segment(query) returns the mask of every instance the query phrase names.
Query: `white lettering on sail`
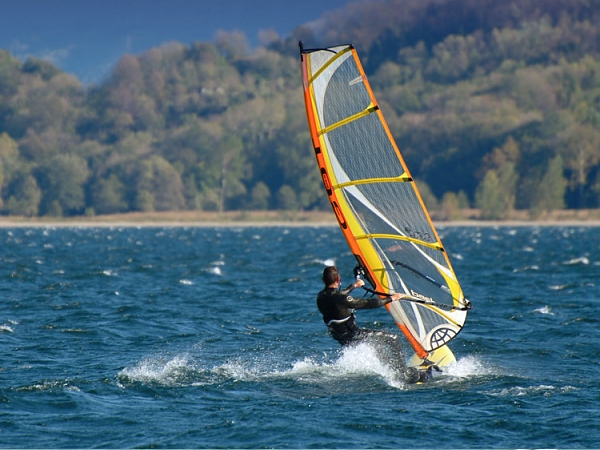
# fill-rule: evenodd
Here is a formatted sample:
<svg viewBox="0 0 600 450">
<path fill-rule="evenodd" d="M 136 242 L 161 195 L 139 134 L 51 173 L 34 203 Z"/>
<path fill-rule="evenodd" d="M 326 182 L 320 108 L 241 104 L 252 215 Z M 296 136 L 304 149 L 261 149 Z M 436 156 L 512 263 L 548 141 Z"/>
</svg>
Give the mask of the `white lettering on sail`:
<svg viewBox="0 0 600 450">
<path fill-rule="evenodd" d="M 412 296 L 419 299 L 430 302 L 434 302 L 435 301 L 431 298 L 417 292 L 411 289 L 411 296 Z"/>
</svg>

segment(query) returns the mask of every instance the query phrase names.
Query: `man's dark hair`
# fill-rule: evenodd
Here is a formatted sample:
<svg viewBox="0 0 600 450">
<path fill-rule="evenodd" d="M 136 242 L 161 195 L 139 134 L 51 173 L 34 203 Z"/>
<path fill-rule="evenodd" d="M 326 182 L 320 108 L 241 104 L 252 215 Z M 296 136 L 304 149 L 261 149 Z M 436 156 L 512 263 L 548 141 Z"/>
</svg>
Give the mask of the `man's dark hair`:
<svg viewBox="0 0 600 450">
<path fill-rule="evenodd" d="M 329 266 L 324 269 L 322 279 L 326 286 L 328 286 L 336 282 L 338 282 L 337 281 L 339 277 L 339 273 L 338 269 L 334 266 Z"/>
</svg>

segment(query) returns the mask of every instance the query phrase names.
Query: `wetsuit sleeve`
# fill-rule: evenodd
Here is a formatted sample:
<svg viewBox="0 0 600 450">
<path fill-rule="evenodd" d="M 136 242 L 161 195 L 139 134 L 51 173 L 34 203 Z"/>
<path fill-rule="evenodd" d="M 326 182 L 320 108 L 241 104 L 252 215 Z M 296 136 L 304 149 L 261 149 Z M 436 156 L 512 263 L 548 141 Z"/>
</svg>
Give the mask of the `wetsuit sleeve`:
<svg viewBox="0 0 600 450">
<path fill-rule="evenodd" d="M 372 309 L 380 307 L 392 301 L 390 297 L 381 298 L 377 297 L 367 298 L 355 298 L 349 295 L 354 289 L 355 289 L 353 283 L 346 288 L 338 292 L 346 297 L 346 306 L 352 309 Z"/>
<path fill-rule="evenodd" d="M 339 292 L 344 295 L 348 295 L 355 289 L 353 284 L 350 285 L 344 289 L 341 289 Z"/>
<path fill-rule="evenodd" d="M 392 301 L 390 297 L 381 298 L 377 297 L 367 298 L 362 298 L 358 299 L 348 295 L 346 300 L 349 307 L 355 309 L 372 309 L 380 307 L 386 305 Z"/>
</svg>

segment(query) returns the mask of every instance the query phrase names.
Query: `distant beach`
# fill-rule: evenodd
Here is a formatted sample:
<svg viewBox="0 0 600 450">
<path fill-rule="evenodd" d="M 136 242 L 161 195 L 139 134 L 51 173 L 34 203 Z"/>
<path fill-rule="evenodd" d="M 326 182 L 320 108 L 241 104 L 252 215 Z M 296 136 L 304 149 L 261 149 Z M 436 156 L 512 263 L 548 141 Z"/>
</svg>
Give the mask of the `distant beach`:
<svg viewBox="0 0 600 450">
<path fill-rule="evenodd" d="M 6 228 L 27 227 L 300 227 L 304 226 L 319 227 L 338 226 L 332 211 L 228 211 L 223 213 L 200 211 L 170 211 L 168 212 L 138 212 L 109 215 L 81 216 L 64 218 L 48 217 L 26 217 L 8 216 L 0 217 L 0 227 Z M 568 210 L 558 211 L 539 219 L 527 219 L 527 211 L 516 211 L 506 220 L 493 221 L 476 219 L 476 210 L 465 210 L 460 219 L 448 220 L 441 220 L 432 215 L 436 227 L 472 226 L 481 227 L 556 226 L 600 226 L 600 210 Z"/>
</svg>

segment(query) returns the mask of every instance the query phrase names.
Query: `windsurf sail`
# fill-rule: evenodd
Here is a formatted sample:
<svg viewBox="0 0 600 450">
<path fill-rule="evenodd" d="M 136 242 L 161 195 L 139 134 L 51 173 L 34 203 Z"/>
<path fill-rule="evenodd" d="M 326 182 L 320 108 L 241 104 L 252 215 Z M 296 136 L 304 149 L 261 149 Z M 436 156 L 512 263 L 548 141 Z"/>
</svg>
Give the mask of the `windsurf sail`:
<svg viewBox="0 0 600 450">
<path fill-rule="evenodd" d="M 305 49 L 300 42 L 301 63 L 305 105 L 311 137 L 322 180 L 337 220 L 351 250 L 376 294 L 383 296 L 398 292 L 407 296 L 403 300 L 389 303 L 386 307 L 419 357 L 426 358 L 428 353 L 447 344 L 459 333 L 465 323 L 470 303 L 464 296 L 447 254 L 410 173 L 379 108 L 355 49 L 349 45 L 318 49 Z"/>
</svg>

